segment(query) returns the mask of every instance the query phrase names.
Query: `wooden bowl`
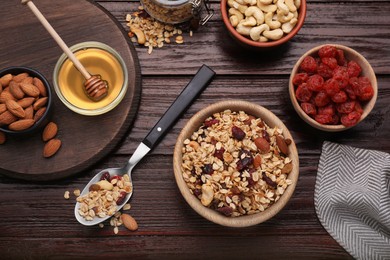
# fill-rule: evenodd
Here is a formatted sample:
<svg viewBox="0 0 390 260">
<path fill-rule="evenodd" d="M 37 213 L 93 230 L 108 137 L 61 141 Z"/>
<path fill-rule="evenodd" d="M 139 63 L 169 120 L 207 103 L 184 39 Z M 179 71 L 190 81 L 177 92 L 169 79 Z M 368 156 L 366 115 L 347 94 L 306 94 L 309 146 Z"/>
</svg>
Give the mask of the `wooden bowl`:
<svg viewBox="0 0 390 260">
<path fill-rule="evenodd" d="M 286 34 L 278 40 L 271 41 L 265 42 L 254 41 L 249 37 L 244 36 L 237 32 L 237 31 L 232 25 L 229 18 L 228 11 L 230 7 L 227 4 L 228 0 L 221 0 L 220 4 L 220 8 L 223 22 L 228 31 L 232 38 L 236 40 L 241 45 L 253 50 L 253 49 L 257 50 L 274 48 L 284 44 L 294 37 L 303 26 L 306 15 L 306 11 L 307 7 L 306 0 L 301 0 L 301 4 L 298 10 L 298 21 L 294 28 L 292 29 L 290 33 Z"/>
<path fill-rule="evenodd" d="M 271 218 L 279 212 L 286 205 L 293 193 L 298 180 L 299 170 L 299 162 L 297 149 L 290 133 L 281 120 L 271 112 L 264 107 L 244 101 L 236 100 L 224 101 L 208 106 L 197 113 L 190 119 L 182 130 L 177 140 L 174 151 L 174 157 L 173 162 L 175 178 L 179 189 L 184 198 L 191 207 L 199 214 L 210 221 L 224 226 L 233 227 L 245 227 L 255 225 L 263 222 Z M 207 118 L 218 112 L 222 112 L 227 109 L 238 112 L 243 111 L 257 118 L 261 118 L 265 123 L 271 127 L 278 126 L 283 132 L 284 138 L 289 138 L 293 142 L 288 146 L 289 152 L 289 156 L 292 161 L 293 168 L 287 177 L 293 182 L 286 189 L 284 193 L 277 202 L 273 204 L 262 212 L 251 215 L 247 215 L 232 217 L 223 215 L 215 210 L 204 206 L 197 197 L 191 193 L 183 177 L 181 168 L 182 160 L 182 149 L 184 145 L 184 141 L 192 135 L 204 122 Z"/>
<path fill-rule="evenodd" d="M 360 65 L 362 69 L 361 76 L 367 77 L 370 81 L 374 90 L 374 96 L 367 102 L 362 104 L 363 112 L 360 119 L 356 125 L 363 121 L 371 111 L 375 104 L 377 97 L 378 89 L 376 76 L 374 71 L 369 63 L 361 54 L 354 50 L 348 47 L 342 45 L 336 44 L 325 44 L 313 48 L 305 53 L 296 63 L 291 73 L 289 81 L 289 90 L 290 98 L 295 110 L 302 119 L 311 126 L 323 131 L 331 132 L 335 132 L 347 130 L 353 126 L 347 127 L 341 124 L 335 125 L 329 125 L 321 124 L 316 121 L 311 117 L 304 112 L 298 102 L 295 95 L 295 88 L 292 82 L 294 75 L 298 73 L 298 69 L 304 58 L 310 55 L 315 57 L 318 52 L 318 50 L 324 46 L 329 45 L 335 46 L 335 47 L 344 51 L 345 57 L 348 61 L 352 60 L 355 61 Z"/>
</svg>

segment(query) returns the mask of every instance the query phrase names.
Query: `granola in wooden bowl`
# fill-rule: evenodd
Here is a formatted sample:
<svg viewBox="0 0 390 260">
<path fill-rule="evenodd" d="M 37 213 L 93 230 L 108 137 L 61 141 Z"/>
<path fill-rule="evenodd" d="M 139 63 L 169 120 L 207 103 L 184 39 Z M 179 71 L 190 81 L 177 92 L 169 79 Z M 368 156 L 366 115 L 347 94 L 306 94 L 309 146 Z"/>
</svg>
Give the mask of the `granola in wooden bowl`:
<svg viewBox="0 0 390 260">
<path fill-rule="evenodd" d="M 232 100 L 214 104 L 202 110 L 192 117 L 183 129 L 176 143 L 174 154 L 174 169 L 176 181 L 183 196 L 193 209 L 205 218 L 222 225 L 234 227 L 242 227 L 254 225 L 267 220 L 279 212 L 285 205 L 293 193 L 299 175 L 299 163 L 297 151 L 291 135 L 285 126 L 274 114 L 263 107 L 244 101 Z"/>
</svg>

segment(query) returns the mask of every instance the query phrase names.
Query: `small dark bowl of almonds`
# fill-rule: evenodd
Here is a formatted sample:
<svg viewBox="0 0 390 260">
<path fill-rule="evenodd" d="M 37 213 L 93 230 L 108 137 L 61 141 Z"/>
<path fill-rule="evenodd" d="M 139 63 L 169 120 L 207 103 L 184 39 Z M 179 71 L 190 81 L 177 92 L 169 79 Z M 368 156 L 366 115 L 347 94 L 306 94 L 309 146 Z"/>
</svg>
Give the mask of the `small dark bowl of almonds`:
<svg viewBox="0 0 390 260">
<path fill-rule="evenodd" d="M 298 152 L 291 135 L 281 120 L 270 111 L 261 106 L 241 100 L 230 100 L 221 102 L 211 105 L 200 111 L 192 117 L 182 130 L 177 140 L 174 152 L 174 170 L 176 181 L 180 191 L 187 202 L 198 214 L 213 222 L 224 226 L 235 227 L 245 227 L 255 225 L 268 220 L 278 213 L 287 203 L 292 195 L 298 180 L 299 170 Z"/>
<path fill-rule="evenodd" d="M 50 85 L 46 78 L 39 72 L 34 69 L 26 67 L 11 67 L 0 70 L 0 131 L 8 135 L 13 135 L 18 137 L 29 136 L 34 133 L 43 128 L 49 121 L 52 104 L 52 95 Z"/>
</svg>

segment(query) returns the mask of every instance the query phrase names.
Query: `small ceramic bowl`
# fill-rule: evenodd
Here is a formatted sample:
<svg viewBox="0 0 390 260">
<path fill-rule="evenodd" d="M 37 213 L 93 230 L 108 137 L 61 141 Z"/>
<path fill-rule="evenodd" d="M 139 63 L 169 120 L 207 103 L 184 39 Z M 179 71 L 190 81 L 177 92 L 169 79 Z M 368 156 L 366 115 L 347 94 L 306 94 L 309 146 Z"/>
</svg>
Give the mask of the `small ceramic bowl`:
<svg viewBox="0 0 390 260">
<path fill-rule="evenodd" d="M 189 205 L 199 214 L 210 221 L 224 226 L 235 227 L 245 227 L 255 225 L 263 222 L 271 218 L 279 212 L 286 205 L 293 193 L 298 180 L 299 170 L 299 162 L 297 149 L 290 133 L 281 120 L 271 112 L 264 107 L 244 101 L 238 100 L 230 100 L 213 104 L 203 109 L 197 113 L 190 119 L 182 130 L 178 138 L 175 146 L 173 163 L 176 182 L 181 193 Z M 216 113 L 225 111 L 229 109 L 234 112 L 244 111 L 249 115 L 262 119 L 268 126 L 272 128 L 276 126 L 282 130 L 284 138 L 292 140 L 288 148 L 288 155 L 292 162 L 293 170 L 288 174 L 288 178 L 292 182 L 286 189 L 277 202 L 268 207 L 263 211 L 250 215 L 234 216 L 226 216 L 210 208 L 203 205 L 199 199 L 192 194 L 183 177 L 183 172 L 181 167 L 183 158 L 182 150 L 186 139 L 190 137 L 204 123 L 206 119 Z"/>
<path fill-rule="evenodd" d="M 290 98 L 294 108 L 300 117 L 307 123 L 313 127 L 323 131 L 332 132 L 344 131 L 358 124 L 366 118 L 373 108 L 377 99 L 378 89 L 376 76 L 374 71 L 369 63 L 361 54 L 354 50 L 348 47 L 342 45 L 336 44 L 325 44 L 313 48 L 305 53 L 296 63 L 291 73 L 289 81 L 289 90 Z M 318 50 L 327 45 L 331 45 L 344 52 L 346 60 L 350 61 L 354 61 L 358 63 L 362 69 L 361 76 L 367 77 L 370 81 L 374 92 L 373 97 L 369 101 L 361 102 L 363 112 L 359 120 L 355 125 L 346 127 L 340 123 L 335 125 L 321 124 L 319 123 L 303 111 L 296 97 L 296 86 L 294 86 L 293 81 L 294 76 L 299 72 L 299 68 L 303 60 L 308 56 L 318 57 Z"/>
<path fill-rule="evenodd" d="M 0 78 L 8 74 L 15 76 L 22 73 L 28 73 L 29 76 L 34 78 L 35 77 L 41 80 L 46 90 L 46 94 L 47 98 L 46 105 L 45 104 L 46 109 L 42 116 L 30 127 L 24 130 L 16 131 L 8 129 L 8 125 L 4 125 L 0 127 L 0 131 L 10 135 L 19 136 L 17 137 L 29 136 L 42 128 L 49 122 L 51 114 L 52 108 L 52 94 L 50 85 L 47 79 L 38 71 L 32 68 L 26 67 L 18 67 L 14 66 L 16 67 L 11 67 L 0 70 Z M 44 97 L 40 95 L 39 97 Z M 4 92 L 4 85 L 3 90 Z M 27 97 L 27 95 L 24 96 Z"/>
<path fill-rule="evenodd" d="M 292 39 L 298 32 L 302 27 L 304 23 L 306 15 L 306 0 L 301 0 L 300 6 L 298 10 L 298 20 L 296 24 L 292 30 L 281 38 L 277 40 L 270 40 L 266 42 L 255 41 L 249 36 L 243 36 L 242 34 L 238 33 L 235 27 L 233 27 L 228 13 L 230 8 L 228 5 L 228 0 L 221 0 L 220 5 L 221 12 L 222 18 L 224 24 L 232 38 L 236 40 L 241 45 L 253 50 L 257 50 L 274 48 L 282 45 Z"/>
<path fill-rule="evenodd" d="M 128 71 L 125 62 L 119 53 L 111 47 L 103 43 L 91 41 L 92 42 L 83 42 L 70 47 L 72 51 L 91 75 L 98 75 L 104 80 L 108 82 L 108 92 L 107 96 L 97 102 L 90 99 L 85 92 L 84 84 L 86 80 L 64 53 L 62 54 L 55 66 L 53 74 L 53 83 L 55 92 L 64 105 L 76 113 L 89 116 L 94 116 L 103 114 L 108 112 L 115 108 L 122 101 L 126 94 L 128 86 Z"/>
</svg>

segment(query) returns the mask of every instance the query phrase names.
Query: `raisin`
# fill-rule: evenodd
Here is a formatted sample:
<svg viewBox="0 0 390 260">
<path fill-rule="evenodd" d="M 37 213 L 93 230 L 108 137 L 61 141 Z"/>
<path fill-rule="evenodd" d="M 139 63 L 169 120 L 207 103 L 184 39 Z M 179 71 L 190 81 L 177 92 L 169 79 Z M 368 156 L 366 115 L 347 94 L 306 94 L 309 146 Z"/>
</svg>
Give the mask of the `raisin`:
<svg viewBox="0 0 390 260">
<path fill-rule="evenodd" d="M 117 201 L 116 199 L 116 204 L 119 205 L 120 205 L 125 201 L 127 193 L 124 191 L 122 191 L 118 197 Z"/>
<path fill-rule="evenodd" d="M 355 108 L 356 101 L 350 100 L 352 101 L 348 101 L 337 105 L 336 108 L 337 106 L 337 111 L 340 113 L 347 114 L 352 112 Z"/>
<path fill-rule="evenodd" d="M 211 164 L 205 164 L 202 168 L 202 174 L 205 174 L 212 175 L 214 171 Z"/>
<path fill-rule="evenodd" d="M 347 66 L 347 70 L 349 77 L 359 77 L 361 73 L 362 69 L 358 63 L 354 61 L 349 61 Z"/>
<path fill-rule="evenodd" d="M 250 151 L 244 150 L 244 149 L 240 151 L 239 156 L 240 160 L 237 163 L 237 167 L 235 168 L 239 171 L 245 170 L 246 169 L 253 164 L 253 157 Z M 244 154 L 245 154 L 245 157 L 241 156 Z"/>
<path fill-rule="evenodd" d="M 265 175 L 267 174 L 263 173 L 262 178 L 270 187 L 275 188 L 277 187 L 277 183 L 271 180 L 272 179 L 267 176 Z"/>
<path fill-rule="evenodd" d="M 330 98 L 329 97 L 325 91 L 321 91 L 317 93 L 315 97 L 315 105 L 319 107 L 325 106 L 330 102 Z"/>
<path fill-rule="evenodd" d="M 263 138 L 269 142 L 270 142 L 270 137 L 267 131 L 266 130 L 262 130 L 262 132 L 261 133 Z"/>
<path fill-rule="evenodd" d="M 211 119 L 207 120 L 204 122 L 204 125 L 207 127 L 213 126 L 212 125 L 220 123 L 219 122 L 219 120 L 214 118 Z"/>
<path fill-rule="evenodd" d="M 233 186 L 230 190 L 233 195 L 239 195 L 241 192 L 237 186 Z"/>
<path fill-rule="evenodd" d="M 315 74 L 311 76 L 310 76 L 308 80 L 307 81 L 307 85 L 309 89 L 309 90 L 318 92 L 322 90 L 323 89 L 324 79 L 320 75 L 316 74 Z"/>
<path fill-rule="evenodd" d="M 293 80 L 292 81 L 295 86 L 298 86 L 307 81 L 309 77 L 307 73 L 297 73 L 293 78 Z"/>
<path fill-rule="evenodd" d="M 332 118 L 333 119 L 331 115 L 326 115 L 328 114 L 323 115 L 317 114 L 314 119 L 319 123 L 322 124 L 329 124 L 332 122 Z"/>
<path fill-rule="evenodd" d="M 231 130 L 232 130 L 232 134 L 234 138 L 240 141 L 242 141 L 245 137 L 246 135 L 244 131 L 240 128 L 236 126 L 233 126 Z"/>
<path fill-rule="evenodd" d="M 340 87 L 338 81 L 333 78 L 329 79 L 324 83 L 324 89 L 327 95 L 331 97 L 333 96 L 340 91 Z"/>
<path fill-rule="evenodd" d="M 315 116 L 317 114 L 317 110 L 315 106 L 316 105 L 314 105 L 310 103 L 301 103 L 300 105 L 304 112 L 310 116 Z"/>
<path fill-rule="evenodd" d="M 313 57 L 309 56 L 305 57 L 300 65 L 300 68 L 301 70 L 310 74 L 315 73 L 317 69 L 317 65 L 316 61 Z"/>
<path fill-rule="evenodd" d="M 221 149 L 217 150 L 217 148 L 214 153 L 214 157 L 215 157 L 223 161 L 223 155 L 225 151 L 225 150 L 222 146 Z"/>
<path fill-rule="evenodd" d="M 302 83 L 296 90 L 296 97 L 299 101 L 304 102 L 308 102 L 310 99 L 312 95 L 312 91 L 308 88 L 306 83 Z"/>
<path fill-rule="evenodd" d="M 233 209 L 232 208 L 228 206 L 226 206 L 218 208 L 215 210 L 222 214 L 229 217 L 232 215 L 233 211 Z"/>
<path fill-rule="evenodd" d="M 202 193 L 201 189 L 195 189 L 194 188 L 193 193 L 196 197 L 199 197 Z"/>
<path fill-rule="evenodd" d="M 348 127 L 356 125 L 361 117 L 361 114 L 356 111 L 353 111 L 350 113 L 342 115 L 341 119 L 341 123 L 345 126 Z"/>
<path fill-rule="evenodd" d="M 341 90 L 341 91 L 337 93 L 331 98 L 333 102 L 338 103 L 343 103 L 347 101 L 348 97 L 346 93 L 347 92 L 345 92 Z"/>
<path fill-rule="evenodd" d="M 107 171 L 105 171 L 100 178 L 100 180 L 106 180 L 110 182 L 111 177 L 110 176 L 109 172 Z"/>
<path fill-rule="evenodd" d="M 250 115 L 248 117 L 244 122 L 245 125 L 251 125 L 252 120 L 255 120 L 256 118 L 254 116 Z"/>
<path fill-rule="evenodd" d="M 337 54 L 337 48 L 333 46 L 329 45 L 325 45 L 319 49 L 318 54 L 320 58 L 329 57 L 336 58 Z"/>
</svg>

